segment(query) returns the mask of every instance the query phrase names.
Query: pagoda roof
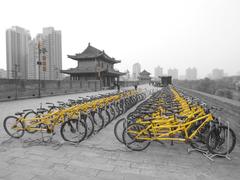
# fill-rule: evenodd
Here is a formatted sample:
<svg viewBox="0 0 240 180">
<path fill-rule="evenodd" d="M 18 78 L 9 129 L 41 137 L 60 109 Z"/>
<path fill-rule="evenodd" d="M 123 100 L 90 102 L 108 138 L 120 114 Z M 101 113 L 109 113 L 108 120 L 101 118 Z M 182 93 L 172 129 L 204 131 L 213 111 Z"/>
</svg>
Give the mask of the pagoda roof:
<svg viewBox="0 0 240 180">
<path fill-rule="evenodd" d="M 84 67 L 78 67 L 76 68 L 72 68 L 65 70 L 61 70 L 62 73 L 69 74 L 82 74 L 91 73 L 95 73 L 97 72 L 96 68 L 94 67 L 86 67 L 88 68 Z M 105 69 L 102 68 L 98 70 L 100 72 L 104 71 Z"/>
<path fill-rule="evenodd" d="M 115 60 L 115 58 L 112 58 L 107 55 L 104 51 L 104 50 L 102 51 L 90 45 L 90 43 L 89 43 L 87 48 L 81 53 L 78 53 L 74 55 L 68 55 L 68 58 L 70 58 L 74 60 L 88 60 L 97 58 L 101 58 L 111 63 L 118 63 L 122 62 L 119 60 Z"/>
<path fill-rule="evenodd" d="M 118 75 L 122 76 L 120 75 L 125 75 L 126 73 L 121 72 L 117 70 L 106 70 L 104 71 L 110 74 L 114 74 Z"/>
<path fill-rule="evenodd" d="M 144 70 L 138 74 L 142 75 L 150 75 L 150 73 L 145 70 Z"/>
<path fill-rule="evenodd" d="M 116 75 L 123 75 L 126 74 L 119 71 L 112 69 L 114 70 L 112 70 L 105 68 L 101 68 L 97 70 L 95 67 L 86 67 L 88 68 L 82 67 L 78 67 L 76 68 L 72 68 L 65 70 L 61 70 L 61 73 L 70 74 L 85 74 L 92 73 L 105 72 L 109 74 Z"/>
</svg>

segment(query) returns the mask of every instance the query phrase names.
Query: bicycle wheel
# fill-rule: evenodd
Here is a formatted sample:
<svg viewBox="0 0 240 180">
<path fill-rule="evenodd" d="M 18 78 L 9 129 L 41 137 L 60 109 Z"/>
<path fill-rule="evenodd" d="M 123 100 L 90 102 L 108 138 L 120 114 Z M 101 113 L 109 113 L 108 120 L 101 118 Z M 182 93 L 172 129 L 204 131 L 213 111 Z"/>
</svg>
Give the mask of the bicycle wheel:
<svg viewBox="0 0 240 180">
<path fill-rule="evenodd" d="M 103 117 L 104 121 L 104 127 L 110 123 L 111 121 L 111 117 L 108 111 L 104 109 L 105 110 L 103 110 L 100 112 L 102 117 Z"/>
<path fill-rule="evenodd" d="M 114 130 L 114 134 L 116 138 L 120 143 L 124 143 L 123 140 L 123 136 L 122 138 L 123 131 L 126 127 L 126 119 L 123 118 L 119 120 L 115 123 Z"/>
<path fill-rule="evenodd" d="M 115 119 L 119 117 L 120 115 L 120 111 L 117 104 L 116 103 L 113 107 L 113 109 L 115 113 Z"/>
<path fill-rule="evenodd" d="M 236 136 L 234 132 L 230 127 L 228 132 L 228 126 L 218 126 L 220 127 L 213 128 L 209 133 L 207 137 L 207 140 L 206 144 L 208 149 L 210 153 L 215 154 L 226 155 L 227 153 L 231 153 L 234 148 L 236 144 Z"/>
<path fill-rule="evenodd" d="M 198 150 L 206 151 L 208 150 L 206 146 L 206 137 L 209 132 L 209 128 L 207 127 L 205 127 L 201 129 L 190 142 L 190 146 L 195 149 L 200 149 Z M 188 133 L 189 135 L 193 133 L 200 125 L 195 125 L 197 124 L 193 125 L 192 126 L 188 131 Z"/>
<path fill-rule="evenodd" d="M 81 119 L 85 124 L 87 129 L 87 133 L 86 138 L 88 138 L 93 134 L 94 130 L 94 124 L 92 118 L 88 115 L 81 115 Z"/>
<path fill-rule="evenodd" d="M 87 134 L 87 131 L 86 126 L 81 120 L 75 119 L 70 119 L 66 121 L 62 124 L 60 131 L 61 136 L 64 140 L 69 142 L 78 143 L 84 140 Z"/>
<path fill-rule="evenodd" d="M 5 118 L 3 122 L 4 129 L 8 135 L 14 138 L 21 138 L 24 134 L 25 130 L 24 132 L 24 126 L 22 122 L 18 120 L 18 118 L 14 116 L 9 116 Z"/>
<path fill-rule="evenodd" d="M 109 121 L 113 121 L 115 117 L 115 113 L 114 109 L 110 106 L 109 105 L 108 111 L 111 117 L 111 120 Z"/>
<path fill-rule="evenodd" d="M 136 151 L 141 151 L 145 149 L 150 145 L 150 141 L 147 141 L 139 138 L 142 138 L 151 137 L 150 132 L 147 130 L 141 133 L 141 134 L 139 133 L 145 129 L 145 126 L 144 126 L 140 124 L 135 123 L 133 124 L 124 129 L 123 134 L 123 141 L 126 146 L 130 149 Z M 138 135 L 138 138 L 135 137 Z"/>
<path fill-rule="evenodd" d="M 129 98 L 126 98 L 125 103 L 125 112 L 127 112 L 130 108 L 130 102 Z"/>
<path fill-rule="evenodd" d="M 190 142 L 190 146 L 195 149 L 198 149 L 203 151 L 207 151 L 208 150 L 206 146 L 205 141 L 204 141 L 201 139 L 196 138 L 196 139 L 191 140 Z"/>
<path fill-rule="evenodd" d="M 94 126 L 94 130 L 97 132 L 99 132 L 104 126 L 104 120 L 101 114 L 96 112 L 92 113 L 92 114 Z"/>
<path fill-rule="evenodd" d="M 134 123 L 136 118 L 135 117 L 137 113 L 136 110 L 132 112 L 127 115 L 127 117 L 128 121 Z"/>
<path fill-rule="evenodd" d="M 28 112 L 24 115 L 24 118 L 28 119 L 35 118 L 37 115 L 37 113 L 32 111 Z M 29 121 L 25 121 L 23 122 L 24 126 L 24 127 L 31 126 L 34 122 Z M 29 130 L 27 127 L 26 130 L 28 133 L 34 133 L 38 131 L 35 130 Z M 39 125 L 35 128 L 39 128 L 40 126 Z"/>
<path fill-rule="evenodd" d="M 124 101 L 121 101 L 120 104 L 120 108 L 122 112 L 123 115 L 126 111 L 125 106 L 125 105 Z"/>
</svg>

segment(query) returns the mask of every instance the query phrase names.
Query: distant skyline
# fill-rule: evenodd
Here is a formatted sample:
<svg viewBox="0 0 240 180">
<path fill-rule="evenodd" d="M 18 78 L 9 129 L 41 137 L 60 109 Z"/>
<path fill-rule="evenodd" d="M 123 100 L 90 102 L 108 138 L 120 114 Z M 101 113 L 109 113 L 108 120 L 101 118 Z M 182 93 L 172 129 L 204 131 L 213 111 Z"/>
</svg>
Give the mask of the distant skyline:
<svg viewBox="0 0 240 180">
<path fill-rule="evenodd" d="M 62 79 L 62 74 L 59 72 L 62 68 L 62 50 L 61 31 L 56 30 L 52 27 L 44 27 L 41 34 L 40 32 L 35 38 L 30 36 L 29 30 L 16 26 L 14 26 L 6 31 L 7 63 L 7 77 L 11 79 L 17 78 L 24 79 L 38 79 L 38 78 L 46 80 L 58 80 Z M 37 61 L 41 61 L 41 66 L 40 68 Z"/>
<path fill-rule="evenodd" d="M 198 78 L 206 77 L 214 68 L 221 69 L 229 75 L 233 75 L 240 71 L 240 1 L 238 0 L 171 0 L 167 1 L 155 0 L 120 0 L 116 1 L 108 0 L 91 0 L 85 1 L 81 0 L 53 1 L 42 0 L 41 2 L 32 0 L 8 0 L 0 3 L 0 68 L 6 69 L 6 30 L 14 26 L 19 26 L 29 30 L 33 38 L 41 32 L 42 28 L 51 26 L 62 31 L 62 53 L 63 69 L 67 69 L 78 65 L 66 57 L 69 54 L 81 53 L 89 42 L 95 47 L 105 51 L 110 56 L 123 61 L 115 67 L 121 71 L 129 70 L 132 74 L 132 65 L 137 62 L 141 64 L 142 68 L 154 75 L 154 68 L 158 65 L 163 68 L 163 73 L 166 74 L 168 69 L 179 69 L 179 75 L 185 75 L 185 70 L 189 67 L 196 67 L 198 71 Z"/>
</svg>

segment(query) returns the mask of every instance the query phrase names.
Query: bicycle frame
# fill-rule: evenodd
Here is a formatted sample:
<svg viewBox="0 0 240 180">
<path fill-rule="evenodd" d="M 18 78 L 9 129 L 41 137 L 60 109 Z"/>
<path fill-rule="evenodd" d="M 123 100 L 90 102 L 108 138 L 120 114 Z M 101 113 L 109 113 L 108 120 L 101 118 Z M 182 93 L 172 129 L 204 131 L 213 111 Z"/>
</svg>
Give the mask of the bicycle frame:
<svg viewBox="0 0 240 180">
<path fill-rule="evenodd" d="M 128 129 L 128 133 L 137 134 L 135 137 L 137 140 L 143 140 L 152 141 L 156 140 L 160 141 L 167 140 L 172 140 L 177 141 L 186 142 L 194 138 L 196 135 L 200 130 L 202 128 L 209 122 L 213 120 L 213 118 L 212 114 L 207 114 L 203 116 L 190 121 L 189 122 L 181 123 L 174 125 L 169 124 L 167 125 L 160 125 L 157 123 L 152 123 L 138 133 L 134 133 L 136 132 L 131 130 L 129 131 Z M 198 128 L 191 133 L 193 134 L 188 134 L 188 131 L 193 124 L 202 120 L 204 120 Z M 179 133 L 184 133 L 184 138 L 172 137 L 170 137 L 177 134 L 181 134 Z M 151 137 L 144 137 L 144 135 L 148 134 L 147 131 L 151 132 L 153 136 Z M 167 132 L 161 132 L 161 130 L 167 130 Z M 143 134 L 143 138 L 142 136 Z"/>
</svg>

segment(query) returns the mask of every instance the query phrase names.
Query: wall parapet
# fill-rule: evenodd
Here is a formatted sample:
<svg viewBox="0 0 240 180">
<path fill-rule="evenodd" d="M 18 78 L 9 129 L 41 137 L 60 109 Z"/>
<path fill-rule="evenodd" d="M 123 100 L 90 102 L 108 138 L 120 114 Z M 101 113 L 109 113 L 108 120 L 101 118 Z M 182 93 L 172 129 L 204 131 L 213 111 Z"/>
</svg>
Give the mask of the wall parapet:
<svg viewBox="0 0 240 180">
<path fill-rule="evenodd" d="M 75 93 L 88 92 L 97 91 L 101 90 L 107 87 L 101 87 L 100 80 L 40 80 L 40 89 L 41 97 L 59 95 Z M 39 80 L 7 79 L 0 79 L 0 101 L 4 101 L 20 99 L 35 98 L 40 97 L 38 96 L 39 86 Z M 120 84 L 120 88 L 125 87 L 133 86 L 136 84 L 140 85 L 145 83 L 144 82 L 138 81 L 120 81 L 119 84 Z M 111 88 L 115 88 L 117 87 L 113 87 Z M 110 87 L 106 88 L 109 89 Z"/>
<path fill-rule="evenodd" d="M 40 83 L 40 91 L 41 97 L 66 94 L 92 91 L 96 91 L 101 90 L 100 84 L 100 80 L 91 80 L 85 81 L 71 80 L 41 80 Z M 30 98 L 34 98 L 39 97 L 39 81 L 37 80 L 23 80 L 17 79 L 19 80 L 11 79 L 0 79 L 0 101 L 12 100 Z"/>
</svg>

